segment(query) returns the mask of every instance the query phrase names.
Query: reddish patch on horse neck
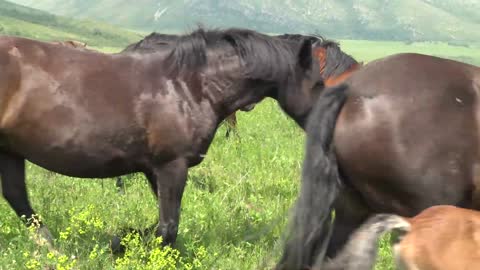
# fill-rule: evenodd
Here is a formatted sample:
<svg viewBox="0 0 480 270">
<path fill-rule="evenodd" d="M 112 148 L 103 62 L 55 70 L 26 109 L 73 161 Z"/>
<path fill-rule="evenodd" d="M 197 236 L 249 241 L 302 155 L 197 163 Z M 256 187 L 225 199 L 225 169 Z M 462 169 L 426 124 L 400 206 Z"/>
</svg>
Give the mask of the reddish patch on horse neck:
<svg viewBox="0 0 480 270">
<path fill-rule="evenodd" d="M 339 84 L 348 78 L 351 74 L 362 66 L 362 63 L 356 63 L 349 67 L 346 71 L 339 75 L 326 78 L 324 78 L 324 83 L 326 87 L 329 87 L 334 86 Z M 314 51 L 314 55 L 317 59 L 319 61 L 319 65 L 320 75 L 323 75 L 326 67 L 327 62 L 326 60 L 327 52 L 325 48 L 316 48 Z"/>
<path fill-rule="evenodd" d="M 316 48 L 313 53 L 316 58 L 319 62 L 320 75 L 321 74 L 323 74 L 326 66 L 326 49 L 324 48 Z"/>
<path fill-rule="evenodd" d="M 361 64 L 355 64 L 351 66 L 351 67 L 341 74 L 337 76 L 327 78 L 324 83 L 326 87 L 329 87 L 334 86 L 339 84 L 345 80 L 354 72 L 361 67 Z"/>
</svg>

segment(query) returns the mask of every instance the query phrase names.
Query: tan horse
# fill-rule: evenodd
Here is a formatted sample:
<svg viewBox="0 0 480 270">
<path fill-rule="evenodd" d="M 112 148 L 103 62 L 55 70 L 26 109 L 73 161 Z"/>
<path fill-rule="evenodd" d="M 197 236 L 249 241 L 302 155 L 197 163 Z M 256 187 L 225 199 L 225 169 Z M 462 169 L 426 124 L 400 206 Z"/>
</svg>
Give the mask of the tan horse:
<svg viewBox="0 0 480 270">
<path fill-rule="evenodd" d="M 343 250 L 332 260 L 327 262 L 321 267 L 317 266 L 313 269 L 332 270 L 370 270 L 374 268 L 377 252 L 378 240 L 382 234 L 393 230 L 401 233 L 399 241 L 393 245 L 394 255 L 397 267 L 403 270 L 469 270 L 480 269 L 480 212 L 453 206 L 441 205 L 428 208 L 412 218 L 408 218 L 389 214 L 379 214 L 372 217 L 368 220 L 352 235 Z"/>
</svg>

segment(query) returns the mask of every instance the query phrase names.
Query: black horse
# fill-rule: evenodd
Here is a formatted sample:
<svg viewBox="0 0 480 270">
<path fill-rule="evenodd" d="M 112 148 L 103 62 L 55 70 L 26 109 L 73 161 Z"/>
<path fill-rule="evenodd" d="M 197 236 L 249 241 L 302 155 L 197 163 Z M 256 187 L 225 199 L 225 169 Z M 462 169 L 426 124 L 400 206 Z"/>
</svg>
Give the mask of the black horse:
<svg viewBox="0 0 480 270">
<path fill-rule="evenodd" d="M 208 31 L 200 29 L 187 35 L 179 36 L 172 48 L 145 54 L 133 52 L 114 54 L 106 54 L 22 38 L 5 36 L 0 37 L 0 168 L 3 195 L 18 216 L 26 216 L 28 226 L 33 222 L 35 215 L 27 196 L 25 181 L 25 160 L 60 174 L 83 178 L 107 178 L 143 171 L 160 203 L 159 221 L 155 228 L 156 235 L 163 237 L 165 245 L 174 243 L 177 236 L 181 201 L 189 169 L 202 161 L 221 121 L 238 109 L 270 97 L 277 100 L 281 108 L 302 127 L 318 94 L 312 87 L 318 80 L 318 65 L 312 55 L 312 43 L 316 40 L 308 37 L 301 42 L 279 42 L 279 39 L 248 30 L 234 29 Z M 39 231 L 48 235 L 46 227 L 42 224 Z"/>
</svg>

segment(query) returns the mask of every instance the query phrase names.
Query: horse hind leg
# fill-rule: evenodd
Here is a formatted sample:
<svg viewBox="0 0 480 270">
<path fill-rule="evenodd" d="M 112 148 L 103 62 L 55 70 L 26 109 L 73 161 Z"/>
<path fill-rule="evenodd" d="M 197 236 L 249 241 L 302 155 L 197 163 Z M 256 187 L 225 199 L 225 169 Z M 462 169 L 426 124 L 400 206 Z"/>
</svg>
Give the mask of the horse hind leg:
<svg viewBox="0 0 480 270">
<path fill-rule="evenodd" d="M 236 132 L 234 133 L 237 134 L 236 131 L 237 131 L 236 128 L 237 122 L 236 113 L 234 112 L 225 119 L 226 125 L 227 125 L 226 128 L 227 130 L 225 135 L 228 139 L 230 137 L 230 133 L 232 132 Z"/>
<path fill-rule="evenodd" d="M 3 153 L 0 153 L 0 171 L 2 186 L 2 194 L 18 216 L 22 219 L 29 228 L 35 228 L 36 232 L 35 241 L 41 245 L 47 244 L 50 248 L 53 247 L 53 237 L 47 228 L 38 218 L 31 206 L 27 195 L 25 179 L 25 162 L 24 158 L 19 157 Z"/>
<path fill-rule="evenodd" d="M 119 194 L 125 194 L 125 184 L 121 177 L 119 177 L 121 176 L 117 177 L 115 186 L 116 186 L 117 189 Z"/>
<path fill-rule="evenodd" d="M 338 252 L 343 249 L 352 233 L 362 225 L 368 218 L 370 214 L 370 210 L 356 192 L 352 188 L 345 187 L 341 192 L 334 204 L 335 216 L 333 226 L 333 232 L 329 242 L 326 254 L 326 257 L 331 258 L 335 258 Z"/>
</svg>

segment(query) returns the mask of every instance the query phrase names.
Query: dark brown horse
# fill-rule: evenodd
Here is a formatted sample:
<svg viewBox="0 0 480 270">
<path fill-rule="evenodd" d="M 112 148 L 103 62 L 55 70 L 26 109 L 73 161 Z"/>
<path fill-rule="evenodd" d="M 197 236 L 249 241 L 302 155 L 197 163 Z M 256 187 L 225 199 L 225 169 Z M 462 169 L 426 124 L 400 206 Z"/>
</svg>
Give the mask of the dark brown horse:
<svg viewBox="0 0 480 270">
<path fill-rule="evenodd" d="M 145 174 L 160 205 L 159 221 L 155 231 L 157 236 L 162 236 L 165 244 L 174 243 L 177 236 L 181 200 L 187 177 L 188 168 L 199 164 L 204 158 L 218 126 L 223 119 L 238 109 L 270 97 L 277 100 L 281 108 L 302 127 L 318 94 L 312 86 L 318 79 L 318 64 L 312 56 L 312 38 L 307 38 L 300 42 L 284 41 L 252 31 L 239 29 L 208 31 L 200 29 L 188 35 L 179 37 L 171 49 L 148 54 L 131 53 L 107 54 L 21 38 L 5 36 L 0 37 L 0 168 L 3 195 L 18 216 L 26 216 L 28 226 L 35 215 L 27 196 L 25 181 L 25 159 L 54 172 L 74 177 L 89 178 L 103 178 L 138 172 Z M 40 232 L 49 232 L 42 223 Z"/>
<path fill-rule="evenodd" d="M 479 129 L 480 121 L 480 68 L 459 62 L 420 54 L 398 54 L 369 63 L 353 73 L 343 84 L 323 91 L 313 109 L 307 125 L 307 146 L 302 179 L 302 187 L 292 225 L 292 231 L 278 269 L 299 269 L 311 267 L 317 256 L 322 258 L 322 250 L 327 247 L 327 257 L 333 257 L 344 244 L 348 236 L 374 212 L 393 213 L 410 217 L 431 206 L 441 204 L 475 208 L 479 207 L 480 183 Z M 332 210 L 336 210 L 333 226 L 332 221 Z"/>
<path fill-rule="evenodd" d="M 171 45 L 175 43 L 179 36 L 178 35 L 164 34 L 153 32 L 141 40 L 128 46 L 124 50 L 120 51 L 123 53 L 132 52 L 151 53 L 160 50 L 168 50 Z M 236 111 L 230 115 L 226 118 L 224 122 L 226 126 L 226 132 L 225 136 L 229 137 L 232 132 L 236 133 L 237 129 L 237 122 Z M 255 106 L 255 104 L 250 104 L 242 108 L 239 110 L 247 112 L 252 110 Z"/>
<path fill-rule="evenodd" d="M 331 40 L 326 39 L 318 35 L 284 34 L 273 36 L 286 41 L 300 43 L 307 38 L 317 40 L 316 46 L 314 48 L 314 57 L 318 60 L 320 75 L 323 81 L 324 86 L 334 86 L 346 79 L 351 73 L 359 68 L 363 64 L 357 62 L 355 59 L 341 50 L 339 44 Z M 121 53 L 135 52 L 150 53 L 160 50 L 166 50 L 170 46 L 178 39 L 178 35 L 164 34 L 153 32 L 141 40 L 126 47 Z M 226 125 L 226 138 L 232 132 L 236 132 L 236 127 L 237 123 L 236 112 L 231 113 L 224 122 Z M 124 187 L 124 183 L 120 177 L 117 177 L 116 186 L 122 194 Z M 240 109 L 242 111 L 249 111 L 253 109 L 255 105 L 254 103 Z"/>
<path fill-rule="evenodd" d="M 153 32 L 141 40 L 135 43 L 129 45 L 120 53 L 132 53 L 136 52 L 141 53 L 152 53 L 156 52 L 160 50 L 167 50 L 171 49 L 171 46 L 175 44 L 179 37 L 178 35 L 157 33 L 158 32 Z M 226 118 L 223 122 L 226 126 L 226 132 L 225 136 L 228 138 L 232 132 L 236 133 L 237 129 L 237 123 L 236 110 Z M 120 193 L 124 193 L 125 184 L 120 176 L 117 177 L 116 186 Z M 62 44 L 67 46 L 78 47 L 78 42 L 75 43 L 68 41 L 64 42 L 57 42 L 58 44 Z M 239 110 L 247 112 L 252 110 L 255 106 L 255 104 L 250 104 L 242 108 Z M 291 38 L 288 40 L 301 42 L 305 37 L 298 35 L 295 39 Z M 287 35 L 283 36 L 287 38 Z"/>
</svg>

